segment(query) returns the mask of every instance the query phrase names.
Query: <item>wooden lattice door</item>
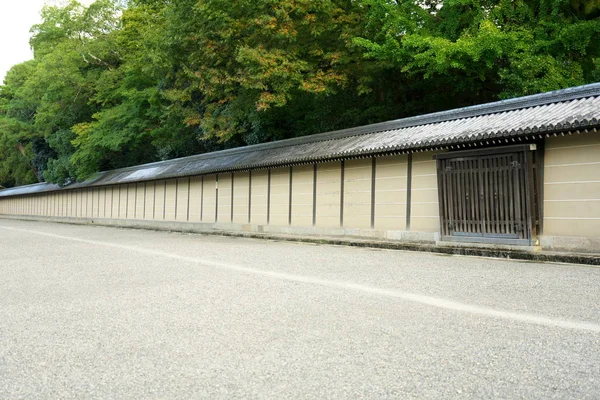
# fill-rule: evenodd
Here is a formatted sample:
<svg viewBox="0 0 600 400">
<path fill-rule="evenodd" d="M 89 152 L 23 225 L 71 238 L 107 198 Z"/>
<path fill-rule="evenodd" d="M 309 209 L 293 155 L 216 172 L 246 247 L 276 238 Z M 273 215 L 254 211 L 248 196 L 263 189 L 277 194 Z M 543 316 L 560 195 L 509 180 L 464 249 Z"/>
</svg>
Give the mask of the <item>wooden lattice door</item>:
<svg viewBox="0 0 600 400">
<path fill-rule="evenodd" d="M 441 230 L 444 240 L 508 243 L 515 244 L 531 244 L 535 231 L 534 219 L 532 214 L 533 206 L 533 180 L 531 151 L 529 146 L 512 146 L 503 148 L 442 154 L 437 156 Z"/>
</svg>

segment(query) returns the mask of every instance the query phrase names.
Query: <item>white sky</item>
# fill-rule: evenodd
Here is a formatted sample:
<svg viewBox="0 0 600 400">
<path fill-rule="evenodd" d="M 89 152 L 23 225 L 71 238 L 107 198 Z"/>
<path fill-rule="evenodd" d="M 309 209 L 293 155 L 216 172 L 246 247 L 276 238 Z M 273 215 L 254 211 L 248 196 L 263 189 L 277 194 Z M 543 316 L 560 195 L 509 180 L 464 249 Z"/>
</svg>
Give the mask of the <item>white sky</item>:
<svg viewBox="0 0 600 400">
<path fill-rule="evenodd" d="M 44 4 L 55 5 L 63 4 L 65 0 L 0 0 L 0 83 L 4 81 L 5 74 L 12 66 L 33 58 L 33 55 L 29 46 L 30 35 L 29 31 L 32 25 L 41 22 L 40 12 Z M 91 4 L 94 0 L 78 0 L 82 4 L 87 5 Z"/>
</svg>

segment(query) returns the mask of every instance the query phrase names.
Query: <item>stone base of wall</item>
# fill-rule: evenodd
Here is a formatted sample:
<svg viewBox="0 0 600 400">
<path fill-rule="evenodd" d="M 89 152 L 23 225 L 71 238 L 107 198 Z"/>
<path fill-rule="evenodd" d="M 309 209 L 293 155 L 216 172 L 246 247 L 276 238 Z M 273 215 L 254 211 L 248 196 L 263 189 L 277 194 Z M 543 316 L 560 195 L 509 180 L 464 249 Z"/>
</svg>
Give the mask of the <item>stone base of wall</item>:
<svg viewBox="0 0 600 400">
<path fill-rule="evenodd" d="M 500 251 L 515 251 L 538 252 L 542 251 L 541 246 L 535 245 L 528 246 L 522 245 L 503 244 L 487 243 L 454 242 L 446 241 L 437 241 L 436 245 L 440 246 L 449 247 L 459 248 L 480 249 L 484 249 Z"/>
<path fill-rule="evenodd" d="M 570 252 L 593 253 L 600 253 L 600 237 L 588 237 L 566 236 L 542 236 L 540 239 L 540 244 L 543 250 L 554 251 Z M 597 235 L 600 235 L 599 231 Z"/>
<path fill-rule="evenodd" d="M 1 215 L 0 217 L 9 219 L 30 220 L 78 224 L 90 224 L 106 226 L 187 232 L 194 233 L 236 232 L 241 233 L 258 233 L 280 235 L 316 236 L 358 238 L 428 243 L 435 243 L 439 238 L 439 233 L 396 231 L 389 231 L 365 229 L 337 228 L 309 227 L 300 227 L 233 223 L 204 223 L 148 220 L 81 218 L 60 217 L 26 216 Z"/>
</svg>

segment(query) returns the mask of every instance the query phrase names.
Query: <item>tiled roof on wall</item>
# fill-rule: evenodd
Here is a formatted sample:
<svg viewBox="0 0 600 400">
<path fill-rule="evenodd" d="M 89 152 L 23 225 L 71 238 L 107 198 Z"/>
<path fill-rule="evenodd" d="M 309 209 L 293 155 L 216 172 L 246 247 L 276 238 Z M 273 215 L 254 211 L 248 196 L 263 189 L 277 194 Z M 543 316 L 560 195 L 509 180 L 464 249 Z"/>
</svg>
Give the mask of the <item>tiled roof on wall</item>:
<svg viewBox="0 0 600 400">
<path fill-rule="evenodd" d="M 600 82 L 578 87 L 452 110 L 286 140 L 243 147 L 98 173 L 85 182 L 69 184 L 65 189 L 101 186 L 206 174 L 326 161 L 331 160 L 437 149 L 448 149 L 467 144 L 490 144 L 512 142 L 561 132 L 594 129 L 600 126 Z M 42 183 L 1 190 L 0 197 L 59 190 L 57 185 Z"/>
</svg>

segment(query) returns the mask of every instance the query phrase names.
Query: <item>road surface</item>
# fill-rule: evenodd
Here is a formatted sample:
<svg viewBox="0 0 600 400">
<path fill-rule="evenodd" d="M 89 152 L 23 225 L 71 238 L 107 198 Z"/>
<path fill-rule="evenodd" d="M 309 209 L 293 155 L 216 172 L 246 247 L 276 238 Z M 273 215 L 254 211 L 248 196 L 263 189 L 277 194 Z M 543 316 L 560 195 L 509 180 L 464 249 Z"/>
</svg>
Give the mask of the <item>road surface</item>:
<svg viewBox="0 0 600 400">
<path fill-rule="evenodd" d="M 600 399 L 600 268 L 562 264 L 548 264 L 410 252 L 171 233 L 0 219 L 0 399 L 162 398 L 343 399 L 368 398 L 455 398 Z"/>
</svg>

